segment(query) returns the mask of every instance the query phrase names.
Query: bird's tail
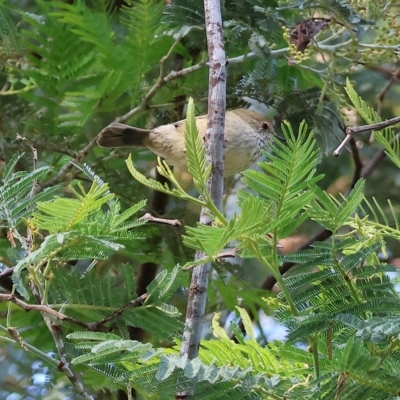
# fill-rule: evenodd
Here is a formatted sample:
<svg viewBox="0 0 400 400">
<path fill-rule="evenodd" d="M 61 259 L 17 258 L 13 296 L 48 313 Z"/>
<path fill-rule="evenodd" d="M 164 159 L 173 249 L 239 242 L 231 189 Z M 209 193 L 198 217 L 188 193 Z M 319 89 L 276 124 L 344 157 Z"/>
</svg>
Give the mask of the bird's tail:
<svg viewBox="0 0 400 400">
<path fill-rule="evenodd" d="M 136 147 L 145 146 L 146 140 L 149 136 L 150 130 L 142 129 L 114 122 L 107 126 L 100 132 L 98 136 L 97 143 L 100 147 L 110 148 L 111 147 Z"/>
</svg>

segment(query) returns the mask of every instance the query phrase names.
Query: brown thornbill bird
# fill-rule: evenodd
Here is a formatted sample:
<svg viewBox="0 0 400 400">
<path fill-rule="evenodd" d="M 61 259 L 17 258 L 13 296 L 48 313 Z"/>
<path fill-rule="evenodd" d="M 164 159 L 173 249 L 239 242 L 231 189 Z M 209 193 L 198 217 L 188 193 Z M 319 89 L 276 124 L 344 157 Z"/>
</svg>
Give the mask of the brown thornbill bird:
<svg viewBox="0 0 400 400">
<path fill-rule="evenodd" d="M 247 169 L 261 156 L 261 150 L 265 148 L 271 140 L 271 135 L 274 131 L 271 122 L 262 115 L 247 109 L 237 109 L 226 112 L 224 139 L 224 176 L 230 176 Z M 157 155 L 165 159 L 168 164 L 182 170 L 186 170 L 187 160 L 185 146 L 185 129 L 186 119 L 178 122 L 159 126 L 150 130 L 133 127 L 115 122 L 106 127 L 99 133 L 97 142 L 99 146 L 107 148 L 124 147 L 146 147 Z M 196 116 L 196 124 L 200 135 L 203 139 L 207 128 L 207 115 Z"/>
</svg>

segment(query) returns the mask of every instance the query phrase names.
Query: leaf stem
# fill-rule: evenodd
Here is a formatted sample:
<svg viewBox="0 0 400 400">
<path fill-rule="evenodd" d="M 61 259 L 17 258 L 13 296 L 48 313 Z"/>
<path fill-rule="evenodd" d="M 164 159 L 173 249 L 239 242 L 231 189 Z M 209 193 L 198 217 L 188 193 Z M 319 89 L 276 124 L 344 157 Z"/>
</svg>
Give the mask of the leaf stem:
<svg viewBox="0 0 400 400">
<path fill-rule="evenodd" d="M 50 363 L 53 367 L 57 368 L 59 364 L 59 361 L 51 357 L 47 354 L 41 351 L 35 347 L 24 341 L 20 340 L 13 339 L 9 337 L 5 336 L 0 336 L 0 340 L 1 340 L 14 344 L 19 345 L 36 355 L 44 361 Z M 0 326 L 0 331 L 4 332 L 6 335 L 10 335 L 10 334 L 9 330 L 5 327 L 1 325 Z"/>
</svg>

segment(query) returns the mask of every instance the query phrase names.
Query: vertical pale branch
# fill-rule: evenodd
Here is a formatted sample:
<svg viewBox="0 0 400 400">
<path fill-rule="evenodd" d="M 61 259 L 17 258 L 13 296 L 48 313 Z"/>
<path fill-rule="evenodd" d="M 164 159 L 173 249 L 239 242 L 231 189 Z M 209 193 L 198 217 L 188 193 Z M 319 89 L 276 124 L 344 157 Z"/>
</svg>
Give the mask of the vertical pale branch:
<svg viewBox="0 0 400 400">
<path fill-rule="evenodd" d="M 224 159 L 223 161 L 224 145 L 224 134 L 226 103 L 226 61 L 222 31 L 222 22 L 220 6 L 220 0 L 204 0 L 206 28 L 210 70 L 209 75 L 208 110 L 208 121 L 205 139 L 206 157 L 207 163 L 212 165 L 211 177 L 207 183 L 207 188 L 215 205 L 222 210 Z M 197 357 L 199 348 L 206 302 L 206 296 L 211 264 L 207 263 L 194 267 L 190 286 L 186 316 L 186 324 L 189 329 L 184 332 L 180 355 L 187 355 L 190 360 Z M 200 222 L 204 224 L 210 224 L 210 218 L 206 209 L 201 209 Z M 183 391 L 176 394 L 176 399 L 185 399 L 193 394 L 193 391 Z M 196 260 L 204 257 L 203 252 L 196 252 Z"/>
<path fill-rule="evenodd" d="M 207 129 L 205 137 L 206 157 L 207 163 L 212 163 L 212 172 L 208 184 L 208 189 L 211 195 L 212 200 L 218 209 L 222 209 L 223 188 L 224 154 L 224 136 L 226 101 L 226 60 L 222 29 L 222 22 L 220 4 L 220 0 L 204 0 L 206 29 L 210 68 L 209 73 L 208 108 L 208 120 Z"/>
</svg>

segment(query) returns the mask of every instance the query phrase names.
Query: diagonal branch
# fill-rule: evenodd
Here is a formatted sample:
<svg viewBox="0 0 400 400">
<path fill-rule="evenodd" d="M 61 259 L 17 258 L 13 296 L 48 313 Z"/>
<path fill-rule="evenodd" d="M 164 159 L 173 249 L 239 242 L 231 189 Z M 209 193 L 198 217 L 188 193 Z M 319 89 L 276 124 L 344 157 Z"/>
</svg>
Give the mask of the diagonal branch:
<svg viewBox="0 0 400 400">
<path fill-rule="evenodd" d="M 138 105 L 127 113 L 119 117 L 118 117 L 113 121 L 118 122 L 124 122 L 130 118 L 146 110 L 150 102 L 160 89 L 164 86 L 169 82 L 180 77 L 193 72 L 203 67 L 203 63 L 196 64 L 195 66 L 189 67 L 184 70 L 176 71 L 172 71 L 166 75 L 165 72 L 165 64 L 183 38 L 185 36 L 181 36 L 174 42 L 165 56 L 161 58 L 159 63 L 160 67 L 159 77 L 154 84 L 142 99 L 139 105 Z"/>
<path fill-rule="evenodd" d="M 85 146 L 76 154 L 74 159 L 63 166 L 59 171 L 56 176 L 44 182 L 40 186 L 41 191 L 46 188 L 51 187 L 57 184 L 65 179 L 65 178 L 73 168 L 75 164 L 79 164 L 89 152 L 96 144 L 97 136 L 88 142 L 86 146 Z M 75 176 L 68 177 L 68 181 L 70 181 L 76 177 Z M 80 172 L 80 171 L 76 173 L 78 174 Z"/>
<path fill-rule="evenodd" d="M 66 321 L 86 329 L 89 331 L 102 332 L 110 332 L 111 328 L 105 326 L 105 324 L 112 321 L 122 315 L 128 309 L 140 306 L 145 301 L 148 296 L 148 292 L 143 294 L 118 309 L 108 316 L 101 319 L 101 320 L 94 322 L 86 323 L 60 312 L 55 310 L 48 306 L 40 304 L 30 304 L 25 302 L 12 294 L 0 294 L 0 301 L 8 301 L 15 304 L 27 312 L 32 311 L 37 311 L 43 314 L 45 318 L 61 321 Z"/>
<path fill-rule="evenodd" d="M 178 70 L 173 70 L 165 75 L 164 68 L 165 61 L 169 58 L 176 45 L 183 38 L 179 38 L 172 46 L 166 56 L 163 57 L 160 61 L 160 73 L 158 79 L 142 99 L 142 101 L 134 108 L 125 114 L 114 119 L 115 122 L 124 122 L 133 117 L 150 108 L 156 108 L 161 106 L 159 105 L 150 105 L 150 102 L 161 88 L 170 82 L 195 72 L 205 67 L 210 67 L 210 62 L 202 61 L 189 67 Z M 232 64 L 241 63 L 256 56 L 255 52 L 249 52 L 245 54 L 225 60 L 227 64 Z M 288 48 L 284 48 L 271 51 L 271 55 L 276 56 L 287 54 Z"/>
<path fill-rule="evenodd" d="M 70 364 L 67 354 L 62 336 L 61 326 L 54 322 L 48 316 L 44 316 L 44 320 L 52 336 L 56 346 L 57 352 L 60 358 L 60 361 L 58 367 L 59 371 L 63 372 L 69 380 L 77 392 L 82 396 L 84 400 L 96 400 L 92 395 L 90 395 L 84 386 L 81 379 L 79 375 L 75 373 Z"/>
<path fill-rule="evenodd" d="M 64 320 L 72 323 L 76 325 L 89 330 L 94 330 L 89 326 L 92 324 L 87 324 L 81 321 L 62 313 L 55 310 L 45 305 L 37 304 L 30 304 L 25 302 L 14 295 L 10 294 L 0 294 L 0 301 L 9 301 L 15 304 L 27 312 L 32 311 L 36 311 L 40 312 L 44 315 L 50 316 L 60 321 Z M 109 332 L 111 329 L 107 328 L 104 332 Z"/>
<path fill-rule="evenodd" d="M 131 301 L 114 312 L 110 315 L 94 323 L 88 324 L 91 330 L 96 331 L 101 331 L 105 324 L 117 318 L 122 315 L 122 313 L 126 311 L 127 309 L 137 307 L 141 305 L 147 298 L 148 297 L 148 293 L 144 293 L 144 294 Z"/>
<path fill-rule="evenodd" d="M 350 127 L 346 129 L 346 133 L 349 135 L 350 134 L 355 134 L 368 131 L 371 130 L 380 130 L 385 128 L 396 124 L 400 122 L 400 116 L 384 121 L 368 125 L 361 126 L 357 127 Z"/>
<path fill-rule="evenodd" d="M 346 128 L 346 136 L 341 143 L 333 153 L 334 156 L 339 156 L 344 148 L 354 135 L 356 134 L 373 130 L 380 130 L 393 125 L 400 123 L 400 116 L 388 120 L 372 124 L 362 126 L 350 127 Z"/>
<path fill-rule="evenodd" d="M 181 222 L 179 220 L 175 219 L 175 220 L 159 218 L 153 216 L 149 213 L 145 213 L 141 218 L 138 219 L 140 220 L 144 220 L 148 222 L 149 223 L 163 224 L 166 225 L 177 227 L 181 226 Z"/>
</svg>

